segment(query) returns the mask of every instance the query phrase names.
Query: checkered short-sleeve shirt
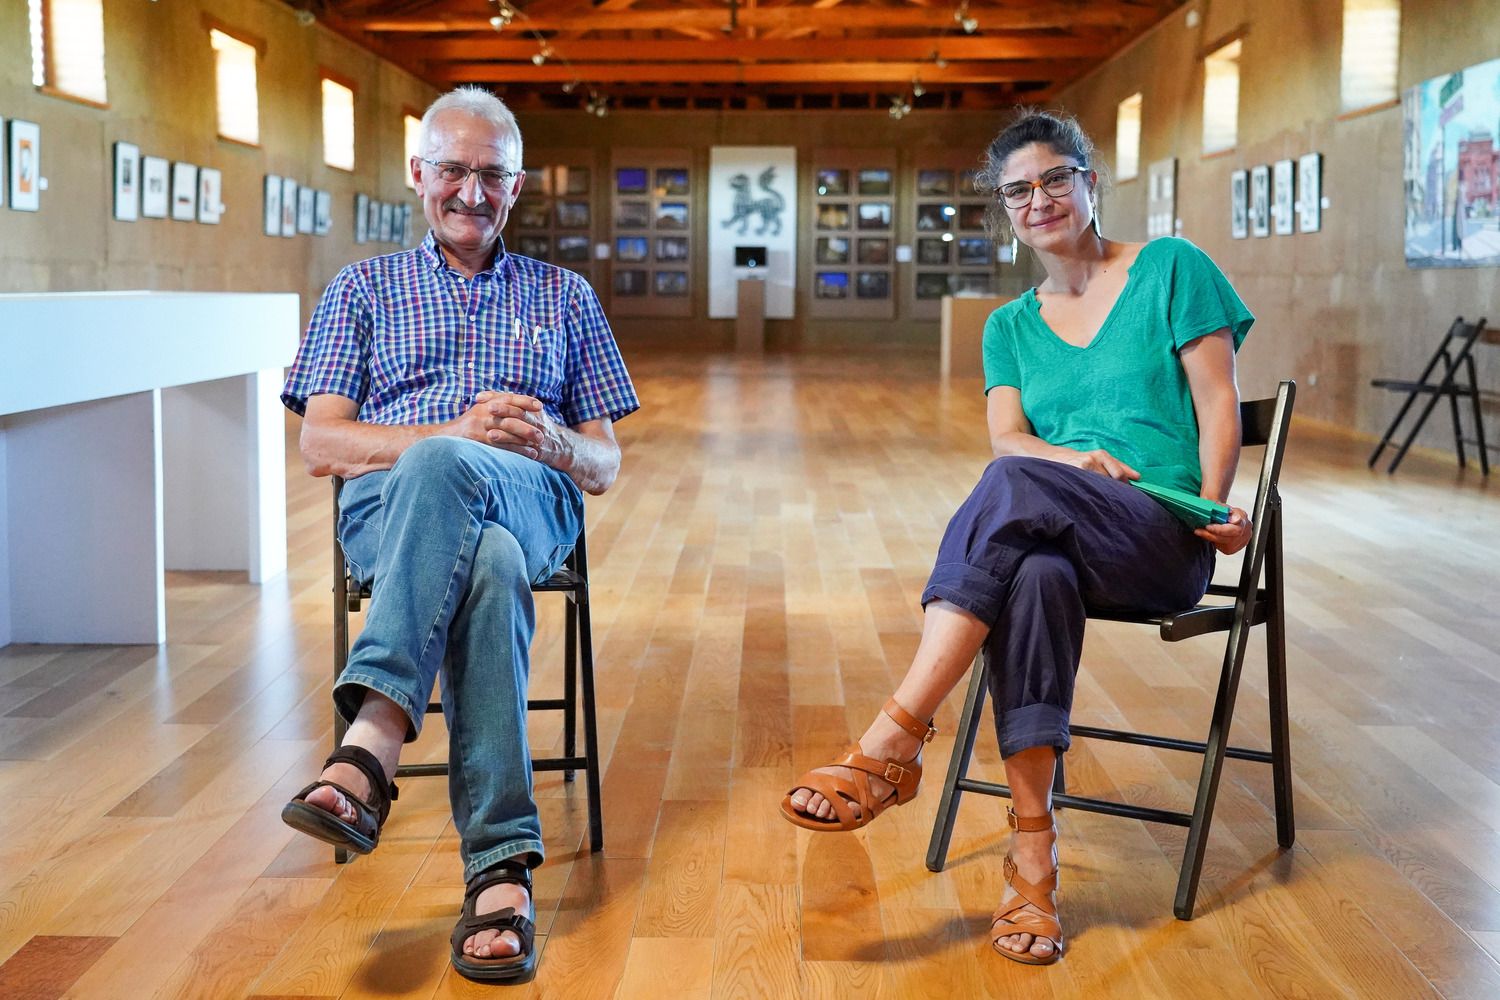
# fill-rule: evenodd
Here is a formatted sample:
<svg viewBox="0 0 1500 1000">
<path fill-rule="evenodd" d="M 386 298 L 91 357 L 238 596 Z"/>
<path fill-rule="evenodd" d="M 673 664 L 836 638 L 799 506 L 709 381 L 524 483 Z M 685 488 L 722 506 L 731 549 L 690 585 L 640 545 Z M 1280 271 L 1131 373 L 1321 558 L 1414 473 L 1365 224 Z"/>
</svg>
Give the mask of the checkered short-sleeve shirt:
<svg viewBox="0 0 1500 1000">
<path fill-rule="evenodd" d="M 441 423 L 459 417 L 486 390 L 522 393 L 539 399 L 549 417 L 569 427 L 606 417 L 616 421 L 639 408 L 639 400 L 595 293 L 584 279 L 569 270 L 505 252 L 502 244 L 492 267 L 468 280 L 448 265 L 430 232 L 418 248 L 351 264 L 340 271 L 319 301 L 283 390 L 282 402 L 295 413 L 304 414 L 309 396 L 334 393 L 360 403 L 360 421 L 390 425 Z"/>
</svg>

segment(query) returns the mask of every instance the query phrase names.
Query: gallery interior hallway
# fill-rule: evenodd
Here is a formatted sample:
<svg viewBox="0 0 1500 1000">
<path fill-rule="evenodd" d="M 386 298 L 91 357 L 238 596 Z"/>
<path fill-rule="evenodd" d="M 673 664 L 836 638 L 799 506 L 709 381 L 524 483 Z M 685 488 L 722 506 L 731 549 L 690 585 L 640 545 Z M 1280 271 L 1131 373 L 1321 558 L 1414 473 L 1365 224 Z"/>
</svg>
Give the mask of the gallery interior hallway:
<svg viewBox="0 0 1500 1000">
<path fill-rule="evenodd" d="M 1285 477 L 1290 657 L 1298 845 L 1278 853 L 1264 768 L 1228 763 L 1194 922 L 1170 916 L 1181 831 L 1063 811 L 1061 908 L 1070 952 L 1051 970 L 1024 969 L 990 954 L 985 931 L 1001 890 L 1003 803 L 970 799 L 961 811 L 948 870 L 933 876 L 922 865 L 959 697 L 943 708 L 921 796 L 857 835 L 811 836 L 782 822 L 776 803 L 795 774 L 832 756 L 866 725 L 906 666 L 921 627 L 917 598 L 944 525 L 988 458 L 979 385 L 938 382 L 932 358 L 773 357 L 761 362 L 641 353 L 626 346 L 645 406 L 618 426 L 626 461 L 616 489 L 588 503 L 607 836 L 603 855 L 587 854 L 583 790 L 547 773 L 537 783 L 551 859 L 536 879 L 542 954 L 538 981 L 505 996 L 726 998 L 841 997 L 1500 996 L 1500 659 L 1494 622 L 1500 505 L 1494 484 L 1417 455 L 1393 479 L 1364 469 L 1367 443 L 1302 425 L 1294 430 Z M 173 574 L 166 647 L 5 647 L 0 655 L 0 994 L 9 997 L 498 997 L 450 972 L 446 947 L 462 888 L 443 781 L 407 781 L 377 853 L 345 867 L 279 823 L 280 805 L 314 774 L 330 742 L 329 488 L 289 461 L 291 572 L 260 589 L 231 574 Z M 1149 629 L 1091 625 L 1076 717 L 1201 738 L 1217 673 L 1216 639 L 1164 646 Z M 1070 785 L 1159 806 L 1188 801 L 1193 761 L 1114 745 L 1081 745 L 1070 754 Z M 1252 646 L 1238 713 L 1237 741 L 1264 744 L 1263 655 Z M 534 686 L 559 686 L 558 609 L 544 598 Z M 556 746 L 559 721 L 537 719 L 533 747 Z M 408 759 L 442 758 L 436 724 Z M 981 735 L 978 770 L 999 772 L 993 738 Z M 1250 499 L 1253 460 L 1235 496 Z"/>
</svg>

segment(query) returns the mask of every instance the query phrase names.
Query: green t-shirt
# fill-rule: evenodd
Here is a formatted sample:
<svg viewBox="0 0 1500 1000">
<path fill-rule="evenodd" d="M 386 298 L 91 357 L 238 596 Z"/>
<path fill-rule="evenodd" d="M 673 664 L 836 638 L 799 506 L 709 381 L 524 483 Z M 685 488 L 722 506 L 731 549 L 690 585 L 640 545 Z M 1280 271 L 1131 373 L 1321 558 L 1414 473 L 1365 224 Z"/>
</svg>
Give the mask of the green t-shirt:
<svg viewBox="0 0 1500 1000">
<path fill-rule="evenodd" d="M 1177 352 L 1197 338 L 1228 327 L 1237 351 L 1254 319 L 1217 266 L 1201 250 L 1182 238 L 1152 240 L 1139 251 L 1118 299 L 1089 346 L 1080 349 L 1060 339 L 1044 321 L 1034 289 L 992 313 L 982 336 L 986 391 L 1001 385 L 1019 388 L 1023 410 L 1036 435 L 1048 443 L 1084 451 L 1102 448 L 1139 471 L 1144 481 L 1199 493 L 1201 486 L 1197 425 L 1189 384 Z"/>
</svg>

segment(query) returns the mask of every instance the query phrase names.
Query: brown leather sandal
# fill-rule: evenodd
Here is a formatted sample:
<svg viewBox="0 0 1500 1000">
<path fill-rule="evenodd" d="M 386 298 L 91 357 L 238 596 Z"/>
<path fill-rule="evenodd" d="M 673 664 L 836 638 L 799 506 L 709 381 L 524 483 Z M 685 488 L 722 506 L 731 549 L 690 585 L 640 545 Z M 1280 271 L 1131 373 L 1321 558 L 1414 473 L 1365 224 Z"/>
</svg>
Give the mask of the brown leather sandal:
<svg viewBox="0 0 1500 1000">
<path fill-rule="evenodd" d="M 466 886 L 461 917 L 451 933 L 451 961 L 456 971 L 471 981 L 486 983 L 523 983 L 531 980 L 535 974 L 537 959 L 535 943 L 534 904 L 528 903 L 526 916 L 510 906 L 482 915 L 475 915 L 478 896 L 488 887 L 499 884 L 523 885 L 529 897 L 532 891 L 530 870 L 518 860 L 507 859 L 495 867 L 474 877 Z M 463 945 L 466 939 L 486 929 L 513 932 L 519 940 L 520 950 L 517 955 L 482 958 L 463 954 Z"/>
<path fill-rule="evenodd" d="M 865 826 L 888 807 L 906 803 L 916 795 L 922 776 L 921 749 L 937 733 L 931 724 L 920 722 L 891 698 L 882 710 L 904 730 L 921 741 L 916 756 L 906 761 L 879 761 L 864 755 L 857 740 L 829 766 L 847 767 L 853 771 L 852 779 L 816 771 L 804 773 L 783 799 L 780 811 L 788 821 L 802 828 L 823 832 L 852 831 Z M 790 799 L 798 788 L 807 788 L 823 796 L 835 808 L 835 819 L 824 820 L 797 810 Z M 896 787 L 882 799 L 876 799 L 868 775 L 875 775 Z M 859 816 L 854 815 L 853 804 L 859 805 Z"/>
<path fill-rule="evenodd" d="M 381 830 L 389 814 L 392 801 L 398 797 L 398 786 L 388 780 L 378 759 L 363 747 L 348 745 L 338 748 L 325 760 L 324 769 L 336 763 L 347 763 L 361 771 L 369 782 L 371 790 L 369 800 L 363 800 L 340 784 L 320 779 L 307 785 L 282 809 L 282 820 L 293 828 L 338 847 L 360 854 L 369 854 L 377 846 Z M 355 821 L 351 824 L 325 809 L 308 804 L 305 800 L 312 791 L 325 786 L 334 787 L 355 809 Z"/>
<path fill-rule="evenodd" d="M 1064 948 L 1062 929 L 1057 917 L 1056 897 L 1059 873 L 1056 867 L 1041 882 L 1033 883 L 1019 876 L 1011 854 L 1007 853 L 1004 862 L 1005 882 L 1018 892 L 1010 905 L 994 913 L 990 931 L 993 947 L 1001 955 L 1018 963 L 1032 965 L 1049 965 L 1061 958 Z M 999 938 L 1027 933 L 1051 941 L 1054 946 L 1052 953 L 1044 957 L 1034 955 L 1029 951 L 1018 953 L 1000 945 Z M 1045 832 L 1053 827 L 1053 811 L 1037 817 L 1018 817 L 1012 808 L 1008 808 L 1007 818 L 1010 829 L 1022 832 Z M 1040 914 L 1024 909 L 1028 904 L 1040 910 Z"/>
</svg>

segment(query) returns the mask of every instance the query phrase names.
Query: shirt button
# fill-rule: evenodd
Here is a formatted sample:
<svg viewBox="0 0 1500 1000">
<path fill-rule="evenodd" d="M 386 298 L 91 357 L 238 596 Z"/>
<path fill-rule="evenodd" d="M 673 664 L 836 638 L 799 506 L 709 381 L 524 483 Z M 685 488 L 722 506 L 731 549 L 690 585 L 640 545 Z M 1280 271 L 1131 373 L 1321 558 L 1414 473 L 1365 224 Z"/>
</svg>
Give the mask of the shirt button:
<svg viewBox="0 0 1500 1000">
<path fill-rule="evenodd" d="M 467 368 L 472 370 L 475 366 L 473 362 L 469 362 L 467 365 Z"/>
</svg>

